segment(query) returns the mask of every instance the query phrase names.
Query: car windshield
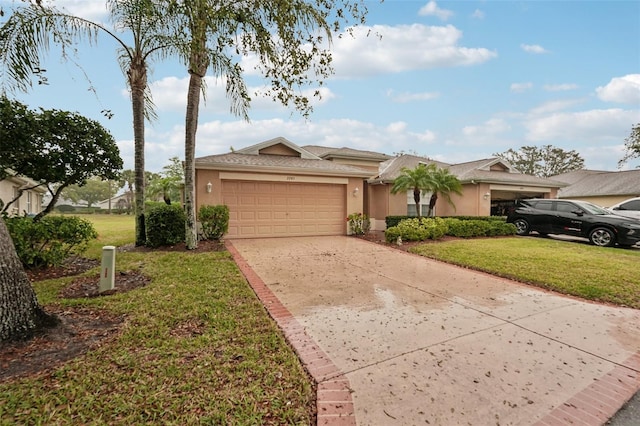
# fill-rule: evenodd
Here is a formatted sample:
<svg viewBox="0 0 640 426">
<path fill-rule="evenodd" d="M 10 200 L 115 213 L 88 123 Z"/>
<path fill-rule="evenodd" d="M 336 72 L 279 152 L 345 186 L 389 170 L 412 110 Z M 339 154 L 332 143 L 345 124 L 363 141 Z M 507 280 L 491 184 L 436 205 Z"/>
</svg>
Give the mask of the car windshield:
<svg viewBox="0 0 640 426">
<path fill-rule="evenodd" d="M 610 215 L 611 213 L 603 208 L 591 203 L 587 202 L 576 202 L 579 206 L 590 214 L 597 215 Z"/>
</svg>

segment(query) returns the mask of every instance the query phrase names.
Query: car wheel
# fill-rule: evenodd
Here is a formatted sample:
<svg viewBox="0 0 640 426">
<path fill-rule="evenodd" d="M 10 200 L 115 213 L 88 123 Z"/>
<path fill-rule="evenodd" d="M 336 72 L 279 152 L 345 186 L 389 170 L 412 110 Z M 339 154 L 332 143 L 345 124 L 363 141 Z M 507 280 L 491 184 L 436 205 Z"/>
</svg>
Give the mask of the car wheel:
<svg viewBox="0 0 640 426">
<path fill-rule="evenodd" d="M 597 246 L 606 247 L 613 246 L 615 243 L 615 237 L 612 231 L 603 227 L 599 227 L 592 230 L 589 235 L 589 239 L 591 243 Z"/>
<path fill-rule="evenodd" d="M 524 219 L 517 219 L 512 223 L 515 225 L 516 229 L 516 234 L 521 236 L 530 234 L 529 233 L 529 229 L 530 227 L 528 222 Z"/>
</svg>

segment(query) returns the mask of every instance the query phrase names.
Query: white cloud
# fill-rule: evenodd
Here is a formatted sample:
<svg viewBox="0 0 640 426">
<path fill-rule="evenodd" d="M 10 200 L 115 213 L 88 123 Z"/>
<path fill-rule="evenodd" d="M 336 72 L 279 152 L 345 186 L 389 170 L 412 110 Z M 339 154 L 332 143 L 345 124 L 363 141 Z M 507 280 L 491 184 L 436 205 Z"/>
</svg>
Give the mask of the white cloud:
<svg viewBox="0 0 640 426">
<path fill-rule="evenodd" d="M 524 121 L 527 130 L 526 139 L 532 141 L 569 141 L 577 147 L 585 143 L 596 144 L 618 140 L 622 142 L 627 135 L 632 124 L 636 122 L 640 114 L 640 110 L 606 109 L 602 110 L 593 110 L 577 112 L 557 113 L 542 117 L 532 117 Z"/>
<path fill-rule="evenodd" d="M 471 16 L 475 19 L 481 19 L 481 20 L 485 18 L 485 13 L 479 9 L 476 9 Z"/>
<path fill-rule="evenodd" d="M 573 106 L 582 102 L 582 100 L 570 99 L 565 100 L 558 100 L 547 102 L 537 107 L 533 108 L 530 112 L 531 115 L 535 115 L 537 116 L 554 112 L 565 110 Z"/>
<path fill-rule="evenodd" d="M 548 53 L 548 51 L 541 46 L 539 45 L 535 45 L 521 44 L 520 47 L 526 52 L 530 53 L 539 54 Z"/>
<path fill-rule="evenodd" d="M 407 103 L 411 102 L 420 101 L 430 100 L 438 98 L 440 94 L 436 92 L 430 92 L 412 93 L 406 92 L 398 93 L 392 90 L 387 91 L 387 95 L 393 102 L 398 103 Z"/>
<path fill-rule="evenodd" d="M 544 90 L 553 92 L 558 91 L 567 91 L 574 90 L 578 89 L 578 85 L 574 84 L 557 84 L 553 85 L 549 84 L 543 86 Z"/>
<path fill-rule="evenodd" d="M 596 91 L 597 96 L 602 100 L 608 102 L 612 102 L 634 104 L 640 104 L 640 74 L 630 74 L 625 76 L 613 78 L 606 86 L 597 88 Z"/>
<path fill-rule="evenodd" d="M 530 82 L 527 82 L 523 83 L 511 83 L 510 88 L 511 92 L 518 93 L 522 93 L 529 90 L 533 88 L 533 84 Z"/>
<path fill-rule="evenodd" d="M 48 0 L 45 4 L 48 6 L 53 6 L 58 9 L 66 11 L 70 14 L 94 21 L 101 21 L 107 17 L 107 12 L 106 3 L 103 1 L 72 0 Z"/>
<path fill-rule="evenodd" d="M 452 25 L 442 26 L 427 26 L 418 24 L 396 26 L 378 25 L 370 27 L 363 26 L 353 28 L 353 36 L 346 34 L 339 38 L 335 38 L 332 52 L 337 78 L 353 78 L 415 70 L 422 70 L 436 68 L 477 65 L 497 57 L 497 53 L 484 48 L 466 48 L 458 45 L 463 33 Z"/>
<path fill-rule="evenodd" d="M 481 137 L 482 139 L 495 137 L 495 136 L 506 132 L 510 130 L 510 125 L 503 119 L 498 118 L 495 118 L 488 120 L 480 126 L 465 126 L 462 130 L 463 135 L 467 137 L 475 137 L 473 138 Z"/>
<path fill-rule="evenodd" d="M 420 8 L 419 12 L 418 12 L 420 16 L 435 16 L 441 20 L 445 21 L 449 19 L 450 17 L 454 15 L 453 11 L 439 8 L 435 0 L 431 0 L 424 6 Z"/>
</svg>

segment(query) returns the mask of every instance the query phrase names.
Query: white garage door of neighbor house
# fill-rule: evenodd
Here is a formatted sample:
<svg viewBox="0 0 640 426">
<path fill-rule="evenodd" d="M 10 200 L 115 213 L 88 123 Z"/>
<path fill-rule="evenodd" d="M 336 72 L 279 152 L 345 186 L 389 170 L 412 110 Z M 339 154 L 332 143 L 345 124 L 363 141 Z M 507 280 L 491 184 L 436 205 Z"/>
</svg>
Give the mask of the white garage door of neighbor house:
<svg viewBox="0 0 640 426">
<path fill-rule="evenodd" d="M 222 201 L 229 207 L 230 213 L 229 229 L 227 237 L 234 238 L 269 237 L 321 235 L 343 235 L 346 231 L 345 185 L 332 184 L 249 181 L 222 181 Z"/>
</svg>

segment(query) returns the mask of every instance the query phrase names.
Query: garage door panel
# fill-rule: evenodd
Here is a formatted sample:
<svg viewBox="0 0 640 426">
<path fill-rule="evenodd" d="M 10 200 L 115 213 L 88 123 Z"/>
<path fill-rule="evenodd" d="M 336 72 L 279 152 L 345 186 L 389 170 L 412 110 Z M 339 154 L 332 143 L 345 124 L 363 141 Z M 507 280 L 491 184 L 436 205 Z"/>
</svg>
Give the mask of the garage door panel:
<svg viewBox="0 0 640 426">
<path fill-rule="evenodd" d="M 230 209 L 229 237 L 261 237 L 307 235 L 343 235 L 346 229 L 345 214 L 345 185 L 305 183 L 222 181 L 222 200 Z"/>
</svg>

